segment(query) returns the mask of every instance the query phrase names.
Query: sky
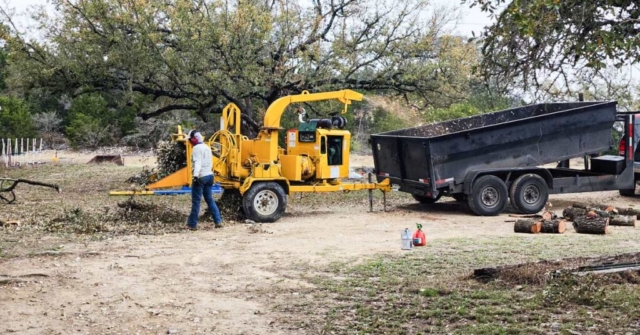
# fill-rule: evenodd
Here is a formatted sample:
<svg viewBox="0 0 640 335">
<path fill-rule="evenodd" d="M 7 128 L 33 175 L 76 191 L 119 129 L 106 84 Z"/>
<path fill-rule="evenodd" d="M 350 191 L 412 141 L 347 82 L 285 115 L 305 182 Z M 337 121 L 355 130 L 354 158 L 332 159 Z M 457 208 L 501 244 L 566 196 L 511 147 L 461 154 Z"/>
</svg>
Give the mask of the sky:
<svg viewBox="0 0 640 335">
<path fill-rule="evenodd" d="M 454 27 L 457 33 L 467 36 L 471 36 L 473 31 L 479 33 L 484 26 L 488 25 L 492 22 L 486 13 L 481 12 L 478 8 L 471 8 L 467 5 L 461 5 L 460 1 L 448 0 L 432 0 L 431 3 L 436 6 L 445 6 L 449 7 L 454 6 L 458 6 L 463 9 L 463 14 L 458 25 Z M 15 8 L 19 13 L 24 11 L 29 7 L 35 5 L 46 5 L 50 2 L 47 0 L 8 0 L 9 6 Z"/>
</svg>

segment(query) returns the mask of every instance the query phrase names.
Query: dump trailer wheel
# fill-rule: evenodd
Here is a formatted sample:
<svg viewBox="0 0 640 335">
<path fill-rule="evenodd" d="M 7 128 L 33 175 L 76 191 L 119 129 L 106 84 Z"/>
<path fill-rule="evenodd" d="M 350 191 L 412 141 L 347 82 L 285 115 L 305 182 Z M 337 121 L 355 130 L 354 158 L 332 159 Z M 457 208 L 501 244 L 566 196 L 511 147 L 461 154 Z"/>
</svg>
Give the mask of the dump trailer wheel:
<svg viewBox="0 0 640 335">
<path fill-rule="evenodd" d="M 422 204 L 432 204 L 436 202 L 441 198 L 441 194 L 440 194 L 435 198 L 434 198 L 412 194 L 412 196 L 414 199 Z"/>
<path fill-rule="evenodd" d="M 258 182 L 253 184 L 249 190 L 243 195 L 243 208 L 247 218 L 256 222 L 275 222 L 283 215 L 286 209 L 287 201 L 287 197 L 285 191 L 278 183 L 272 182 Z"/>
<path fill-rule="evenodd" d="M 498 177 L 491 175 L 487 175 L 479 178 L 473 184 L 471 192 L 467 198 L 467 202 L 470 208 L 475 214 L 483 216 L 495 216 L 502 212 L 507 203 L 508 195 L 506 184 Z"/>
<path fill-rule="evenodd" d="M 510 190 L 510 197 L 512 206 L 521 213 L 528 214 L 532 214 L 540 212 L 543 209 L 547 202 L 549 197 L 549 191 L 546 181 L 540 176 L 536 174 L 526 174 L 517 178 L 512 184 Z"/>
</svg>

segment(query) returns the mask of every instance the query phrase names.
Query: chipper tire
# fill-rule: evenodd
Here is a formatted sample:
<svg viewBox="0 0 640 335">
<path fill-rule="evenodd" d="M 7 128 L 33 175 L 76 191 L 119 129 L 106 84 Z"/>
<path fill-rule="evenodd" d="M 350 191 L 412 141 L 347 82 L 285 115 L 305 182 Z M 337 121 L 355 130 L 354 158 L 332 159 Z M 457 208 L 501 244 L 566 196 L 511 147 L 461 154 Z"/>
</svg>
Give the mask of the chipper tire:
<svg viewBox="0 0 640 335">
<path fill-rule="evenodd" d="M 412 194 L 413 198 L 417 201 L 422 204 L 431 204 L 435 203 L 441 198 L 441 194 L 440 194 L 435 198 L 434 198 Z"/>
<path fill-rule="evenodd" d="M 490 175 L 479 177 L 473 184 L 472 189 L 467 199 L 467 202 L 471 210 L 476 214 L 482 216 L 495 216 L 501 213 L 507 204 L 508 198 L 508 193 L 506 185 L 500 178 Z"/>
<path fill-rule="evenodd" d="M 263 222 L 267 223 L 274 222 L 281 218 L 286 209 L 287 201 L 287 197 L 285 191 L 278 183 L 272 182 L 259 182 L 253 184 L 249 190 L 243 196 L 243 208 L 247 218 L 256 222 Z"/>
<path fill-rule="evenodd" d="M 512 206 L 519 212 L 525 214 L 534 214 L 539 212 L 543 209 L 547 202 L 549 197 L 549 191 L 546 181 L 540 176 L 536 174 L 526 174 L 517 178 L 511 185 L 509 194 Z"/>
</svg>

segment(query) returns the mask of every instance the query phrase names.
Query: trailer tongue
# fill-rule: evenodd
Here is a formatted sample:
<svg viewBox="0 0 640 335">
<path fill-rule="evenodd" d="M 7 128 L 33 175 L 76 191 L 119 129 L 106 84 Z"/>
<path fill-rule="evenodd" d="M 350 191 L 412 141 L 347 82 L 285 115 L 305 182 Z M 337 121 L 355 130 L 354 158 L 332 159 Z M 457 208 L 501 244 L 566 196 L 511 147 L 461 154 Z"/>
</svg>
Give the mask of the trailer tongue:
<svg viewBox="0 0 640 335">
<path fill-rule="evenodd" d="M 496 215 L 502 211 L 510 198 L 512 206 L 520 212 L 533 213 L 540 211 L 546 203 L 549 193 L 561 193 L 628 189 L 634 186 L 633 155 L 590 157 L 591 167 L 585 171 L 566 168 L 544 168 L 540 166 L 577 157 L 596 156 L 612 147 L 612 127 L 615 121 L 623 121 L 628 134 L 633 135 L 633 119 L 630 115 L 622 116 L 616 112 L 616 102 L 575 102 L 539 104 L 378 134 L 371 136 L 375 168 L 379 179 L 389 178 L 393 184 L 399 185 L 401 191 L 410 193 L 418 200 L 425 203 L 435 202 L 443 195 L 452 196 L 459 200 L 466 199 L 473 211 L 480 215 Z M 635 152 L 637 137 L 631 136 L 628 142 L 632 145 L 629 149 Z"/>
</svg>

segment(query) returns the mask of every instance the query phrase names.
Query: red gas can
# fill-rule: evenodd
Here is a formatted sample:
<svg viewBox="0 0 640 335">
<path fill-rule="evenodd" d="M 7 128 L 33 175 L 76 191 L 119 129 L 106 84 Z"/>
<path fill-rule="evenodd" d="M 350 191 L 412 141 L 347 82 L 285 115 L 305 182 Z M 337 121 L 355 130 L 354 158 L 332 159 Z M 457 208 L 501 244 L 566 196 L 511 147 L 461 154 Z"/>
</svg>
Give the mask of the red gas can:
<svg viewBox="0 0 640 335">
<path fill-rule="evenodd" d="M 418 229 L 413 235 L 413 245 L 416 246 L 425 246 L 426 244 L 426 236 L 422 230 L 422 226 L 421 224 L 417 224 L 417 229 Z"/>
</svg>

